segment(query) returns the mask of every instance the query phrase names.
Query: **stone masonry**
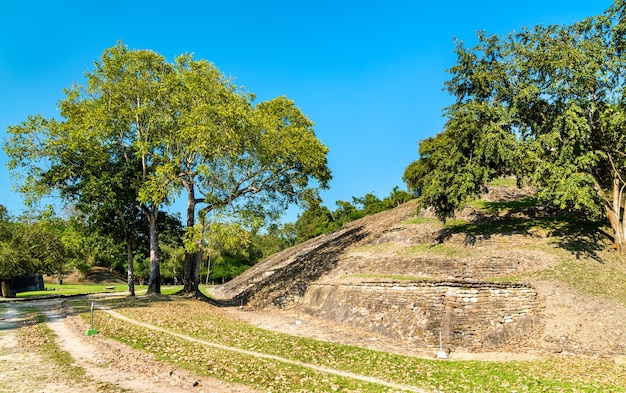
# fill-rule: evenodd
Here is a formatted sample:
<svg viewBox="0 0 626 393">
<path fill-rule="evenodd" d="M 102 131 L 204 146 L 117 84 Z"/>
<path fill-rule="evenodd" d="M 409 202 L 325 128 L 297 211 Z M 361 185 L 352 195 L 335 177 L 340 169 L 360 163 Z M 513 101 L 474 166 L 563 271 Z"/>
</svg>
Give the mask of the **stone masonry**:
<svg viewBox="0 0 626 393">
<path fill-rule="evenodd" d="M 311 284 L 301 302 L 302 311 L 321 317 L 346 323 L 398 339 L 411 341 L 417 345 L 435 347 L 439 345 L 439 332 L 441 331 L 445 348 L 463 348 L 468 349 L 487 348 L 500 345 L 512 338 L 531 331 L 539 321 L 536 315 L 538 305 L 537 293 L 530 285 L 514 283 L 496 283 L 456 281 L 441 282 L 425 281 L 402 283 L 366 283 L 343 285 Z"/>
</svg>

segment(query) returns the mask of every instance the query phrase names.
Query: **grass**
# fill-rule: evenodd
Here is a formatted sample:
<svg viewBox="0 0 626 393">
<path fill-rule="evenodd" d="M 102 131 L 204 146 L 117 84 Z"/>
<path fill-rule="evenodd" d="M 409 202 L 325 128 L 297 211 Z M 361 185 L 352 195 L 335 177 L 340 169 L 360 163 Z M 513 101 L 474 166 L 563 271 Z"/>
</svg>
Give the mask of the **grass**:
<svg viewBox="0 0 626 393">
<path fill-rule="evenodd" d="M 21 346 L 27 346 L 30 351 L 35 352 L 46 359 L 57 367 L 62 373 L 64 378 L 79 382 L 85 379 L 86 374 L 85 370 L 80 367 L 75 365 L 74 361 L 70 354 L 62 350 L 56 343 L 56 336 L 53 331 L 45 325 L 45 317 L 39 310 L 27 309 L 23 311 L 28 312 L 29 318 L 19 330 Z"/>
<path fill-rule="evenodd" d="M 590 255 L 589 251 L 580 253 L 565 249 L 557 242 L 535 245 L 537 249 L 556 255 L 560 262 L 552 268 L 535 273 L 529 277 L 563 282 L 583 293 L 598 296 L 617 301 L 626 307 L 626 265 L 623 258 L 618 256 L 614 251 L 599 251 Z"/>
<path fill-rule="evenodd" d="M 24 308 L 23 310 L 28 316 L 27 320 L 21 324 L 18 333 L 21 347 L 28 352 L 37 354 L 48 364 L 52 365 L 53 373 L 46 374 L 46 370 L 41 370 L 35 367 L 33 371 L 35 378 L 41 380 L 42 388 L 47 384 L 53 384 L 58 380 L 63 380 L 66 384 L 74 386 L 82 391 L 87 391 L 93 389 L 95 382 L 87 373 L 85 369 L 77 365 L 72 356 L 56 344 L 57 336 L 45 323 L 46 319 L 41 310 L 34 308 Z M 126 391 L 110 384 L 101 383 L 97 384 L 97 392 L 108 393 L 120 393 Z M 33 377 L 30 375 L 23 375 L 24 379 Z"/>
<path fill-rule="evenodd" d="M 107 293 L 128 292 L 128 287 L 124 284 L 120 285 L 100 284 L 46 284 L 46 290 L 42 291 L 38 291 L 20 292 L 15 296 L 24 298 L 29 297 L 39 297 L 65 295 L 64 296 Z M 165 295 L 173 294 L 184 288 L 180 285 L 176 286 L 161 286 L 161 293 Z M 147 289 L 147 285 L 135 285 L 135 291 L 138 296 L 146 293 Z"/>
<path fill-rule="evenodd" d="M 556 357 L 545 360 L 526 362 L 438 361 L 375 351 L 357 347 L 310 339 L 257 328 L 232 318 L 220 310 L 201 302 L 163 297 L 152 301 L 147 299 L 123 299 L 107 300 L 107 304 L 128 317 L 198 339 L 242 349 L 372 377 L 395 383 L 416 386 L 430 391 L 437 390 L 449 392 L 498 392 L 507 391 L 530 392 L 560 391 L 593 392 L 607 391 L 624 392 L 623 382 L 626 378 L 626 369 L 604 360 L 570 357 Z M 164 333 L 132 325 L 99 311 L 97 321 L 98 330 L 105 335 L 130 344 L 178 367 L 183 367 L 199 374 L 250 385 L 263 391 L 282 392 L 305 391 L 345 391 L 374 392 L 391 391 L 387 386 L 338 376 L 277 360 L 255 358 L 249 355 L 206 346 Z M 86 302 L 74 303 L 88 319 Z"/>
<path fill-rule="evenodd" d="M 501 178 L 494 179 L 489 182 L 489 185 L 496 186 L 500 186 L 513 188 L 517 188 L 517 179 L 514 177 L 499 177 Z"/>
<path fill-rule="evenodd" d="M 435 225 L 441 225 L 441 221 L 439 219 L 430 217 L 416 217 L 418 218 L 413 218 L 403 221 L 402 224 L 424 225 L 426 224 Z"/>
<path fill-rule="evenodd" d="M 468 203 L 468 205 L 479 211 L 495 214 L 504 214 L 513 212 L 517 212 L 536 206 L 537 203 L 535 198 L 531 197 L 527 197 L 519 200 L 500 202 L 493 202 L 477 199 Z"/>
<path fill-rule="evenodd" d="M 450 258 L 464 258 L 472 256 L 473 254 L 472 250 L 466 247 L 459 245 L 440 243 L 436 244 L 419 244 L 406 248 L 403 252 L 412 256 L 422 256 L 431 255 L 442 256 Z"/>
<path fill-rule="evenodd" d="M 361 274 L 355 274 L 347 276 L 342 277 L 342 279 L 353 278 L 372 279 L 376 280 L 377 279 L 381 279 L 397 281 L 414 281 L 427 280 L 427 278 L 418 276 L 405 275 L 387 274 L 374 274 L 365 273 Z"/>
</svg>

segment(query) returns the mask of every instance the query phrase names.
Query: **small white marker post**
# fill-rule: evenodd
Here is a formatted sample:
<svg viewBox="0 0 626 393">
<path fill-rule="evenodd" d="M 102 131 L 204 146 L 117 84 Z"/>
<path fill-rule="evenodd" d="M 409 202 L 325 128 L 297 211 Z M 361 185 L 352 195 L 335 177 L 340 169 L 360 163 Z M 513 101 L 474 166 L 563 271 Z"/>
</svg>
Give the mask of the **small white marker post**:
<svg viewBox="0 0 626 393">
<path fill-rule="evenodd" d="M 91 321 L 90 328 L 86 331 L 85 335 L 87 336 L 91 336 L 96 334 L 98 333 L 96 329 L 94 327 L 94 304 L 95 303 L 91 302 Z"/>
<path fill-rule="evenodd" d="M 442 341 L 442 335 L 441 328 L 439 334 L 439 339 L 440 349 L 437 354 L 437 358 L 440 359 L 447 359 L 447 354 L 444 350 L 443 352 Z"/>
<path fill-rule="evenodd" d="M 295 324 L 297 325 L 301 325 L 302 323 L 299 317 L 299 310 L 297 306 L 296 307 L 296 320 Z"/>
</svg>

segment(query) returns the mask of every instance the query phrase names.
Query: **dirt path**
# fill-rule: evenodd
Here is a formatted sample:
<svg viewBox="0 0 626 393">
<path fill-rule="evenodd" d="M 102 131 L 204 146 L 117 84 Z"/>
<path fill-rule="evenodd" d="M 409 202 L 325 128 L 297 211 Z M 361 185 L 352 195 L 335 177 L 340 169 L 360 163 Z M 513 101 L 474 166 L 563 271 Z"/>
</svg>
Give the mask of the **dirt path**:
<svg viewBox="0 0 626 393">
<path fill-rule="evenodd" d="M 0 328 L 3 333 L 0 342 L 0 354 L 5 354 L 0 360 L 12 365 L 9 376 L 1 375 L 2 379 L 9 378 L 6 386 L 10 391 L 23 392 L 58 392 L 71 393 L 88 391 L 129 392 L 147 393 L 151 392 L 186 393 L 190 391 L 197 392 L 228 392 L 251 393 L 256 391 L 244 386 L 234 386 L 219 380 L 199 377 L 154 359 L 151 355 L 140 351 L 136 351 L 121 343 L 95 335 L 90 337 L 85 336 L 86 324 L 77 316 L 73 316 L 65 310 L 62 300 L 46 300 L 40 301 L 4 303 L 4 314 Z M 47 325 L 57 337 L 57 343 L 62 350 L 67 352 L 73 357 L 75 364 L 85 370 L 88 378 L 78 384 L 64 381 L 63 370 L 51 370 L 50 361 L 40 356 L 28 352 L 28 347 L 19 348 L 17 341 L 18 320 L 24 306 L 43 309 L 47 319 Z M 352 379 L 383 385 L 398 391 L 425 393 L 424 389 L 394 383 L 370 377 L 256 352 L 226 346 L 171 332 L 161 328 L 128 318 L 105 307 L 97 307 L 117 318 L 133 324 L 157 331 L 164 332 L 206 346 L 213 346 L 225 351 L 239 352 L 252 357 L 266 358 Z M 56 373 L 60 378 L 49 378 Z"/>
<path fill-rule="evenodd" d="M 420 393 L 426 393 L 425 390 L 412 386 L 399 384 L 372 377 L 334 369 L 328 367 L 296 361 L 278 356 L 223 345 L 200 339 L 182 334 L 172 332 L 165 329 L 129 318 L 110 309 L 104 306 L 98 306 L 99 309 L 104 311 L 114 317 L 129 323 L 153 330 L 169 334 L 173 336 L 205 346 L 217 348 L 221 350 L 240 353 L 251 357 L 268 359 L 301 367 L 311 369 L 325 373 L 335 375 L 342 377 L 382 385 L 400 391 L 406 391 Z"/>
<path fill-rule="evenodd" d="M 77 387 L 63 378 L 63 372 L 37 353 L 29 352 L 29 348 L 21 346 L 17 329 L 24 324 L 26 320 L 18 307 L 10 306 L 0 308 L 0 372 L 1 390 L 7 392 L 49 392 L 53 393 L 68 392 L 78 392 L 84 389 L 95 391 L 95 385 Z"/>
<path fill-rule="evenodd" d="M 251 393 L 256 391 L 244 386 L 234 386 L 219 380 L 195 376 L 154 359 L 154 357 L 141 351 L 136 351 L 121 343 L 96 336 L 86 337 L 85 332 L 87 327 L 79 317 L 69 315 L 64 311 L 61 299 L 30 302 L 6 302 L 1 304 L 3 311 L 0 318 L 0 377 L 2 384 L 0 391 L 21 392 L 30 392 L 75 393 L 88 391 L 113 392 L 136 392 L 140 393 L 157 392 L 187 393 L 191 391 L 199 393 L 209 392 L 224 393 Z M 86 371 L 87 378 L 83 381 L 69 381 L 62 370 L 58 369 L 47 359 L 30 351 L 27 346 L 20 346 L 18 342 L 18 329 L 23 318 L 23 307 L 43 308 L 48 319 L 48 327 L 56 334 L 59 347 L 70 354 L 77 365 Z"/>
</svg>

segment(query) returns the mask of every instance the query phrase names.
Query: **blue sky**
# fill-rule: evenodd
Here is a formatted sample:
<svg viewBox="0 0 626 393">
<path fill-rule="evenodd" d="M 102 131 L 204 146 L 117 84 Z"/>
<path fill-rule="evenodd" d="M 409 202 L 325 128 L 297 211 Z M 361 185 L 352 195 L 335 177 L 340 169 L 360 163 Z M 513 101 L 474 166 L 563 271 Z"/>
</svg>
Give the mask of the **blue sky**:
<svg viewBox="0 0 626 393">
<path fill-rule="evenodd" d="M 601 13 L 612 4 L 607 0 L 533 0 L 506 2 L 500 0 L 423 2 L 417 1 L 272 1 L 114 1 L 100 2 L 78 1 L 27 1 L 4 2 L 0 9 L 0 139 L 5 140 L 7 126 L 20 123 L 29 115 L 57 116 L 56 103 L 63 98 L 62 90 L 75 82 L 80 83 L 104 50 L 120 40 L 132 49 L 151 49 L 172 60 L 178 54 L 193 53 L 195 58 L 211 60 L 225 74 L 236 78 L 235 83 L 256 94 L 258 102 L 282 95 L 288 96 L 314 121 L 317 136 L 329 149 L 329 165 L 333 173 L 330 189 L 322 193 L 325 205 L 334 210 L 336 200 L 351 200 L 371 192 L 384 199 L 395 185 L 405 189 L 401 178 L 406 166 L 417 158 L 418 141 L 438 133 L 443 126 L 442 109 L 453 102 L 443 89 L 447 70 L 455 64 L 454 37 L 472 45 L 477 30 L 503 35 L 526 26 L 568 23 Z M 6 167 L 7 157 L 0 151 L 0 203 L 17 216 L 23 209 L 20 196 L 11 191 L 13 182 Z M 298 212 L 291 208 L 285 220 L 294 221 Z"/>
</svg>

